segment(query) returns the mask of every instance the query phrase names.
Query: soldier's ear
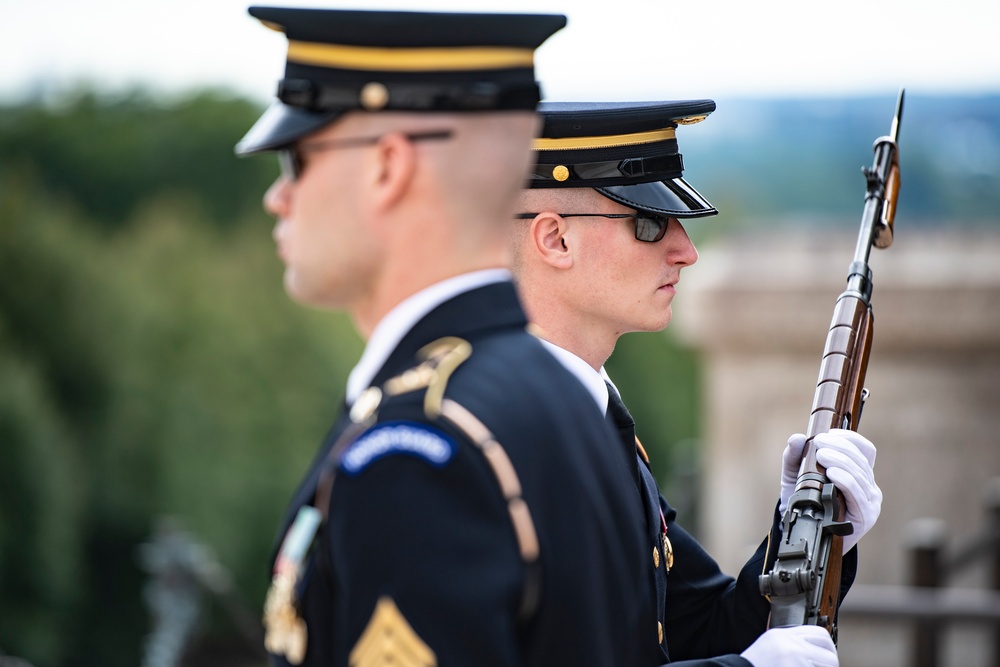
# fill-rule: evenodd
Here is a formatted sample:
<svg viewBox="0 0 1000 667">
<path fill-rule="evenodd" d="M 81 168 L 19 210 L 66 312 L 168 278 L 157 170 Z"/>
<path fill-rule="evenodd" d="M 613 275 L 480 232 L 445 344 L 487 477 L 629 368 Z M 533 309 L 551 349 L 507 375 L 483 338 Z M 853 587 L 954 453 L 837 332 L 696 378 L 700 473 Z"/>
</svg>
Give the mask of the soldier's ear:
<svg viewBox="0 0 1000 667">
<path fill-rule="evenodd" d="M 573 256 L 572 249 L 567 237 L 568 227 L 565 219 L 553 212 L 541 212 L 530 222 L 529 233 L 532 246 L 541 260 L 554 268 L 563 269 L 571 268 L 573 264 Z"/>
<path fill-rule="evenodd" d="M 385 134 L 372 149 L 373 159 L 371 166 L 372 204 L 376 209 L 383 212 L 391 208 L 402 200 L 412 184 L 416 170 L 417 155 L 412 141 L 399 131 Z"/>
</svg>

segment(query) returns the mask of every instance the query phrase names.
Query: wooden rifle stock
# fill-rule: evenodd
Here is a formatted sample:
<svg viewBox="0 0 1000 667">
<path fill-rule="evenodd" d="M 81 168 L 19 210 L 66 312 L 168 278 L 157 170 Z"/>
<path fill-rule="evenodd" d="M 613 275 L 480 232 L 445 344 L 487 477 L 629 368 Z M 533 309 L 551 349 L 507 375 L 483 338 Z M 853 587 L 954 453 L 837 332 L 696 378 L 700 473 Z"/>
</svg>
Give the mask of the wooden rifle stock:
<svg viewBox="0 0 1000 667">
<path fill-rule="evenodd" d="M 771 605 L 769 627 L 786 627 L 808 624 L 824 626 L 837 640 L 836 618 L 840 594 L 843 536 L 852 533 L 852 525 L 845 520 L 846 509 L 840 493 L 825 475 L 825 470 L 816 460 L 815 437 L 836 428 L 857 430 L 867 392 L 864 386 L 873 335 L 873 318 L 870 304 L 872 285 L 868 260 L 872 246 L 885 248 L 892 244 L 895 211 L 900 182 L 897 141 L 904 96 L 901 89 L 890 135 L 877 139 L 874 146 L 875 157 L 873 167 L 863 169 L 867 183 L 865 206 L 854 260 L 851 264 L 846 289 L 837 300 L 827 337 L 807 428 L 805 446 L 795 489 L 782 518 L 782 536 L 773 568 L 760 578 L 761 593 L 769 597 Z"/>
</svg>

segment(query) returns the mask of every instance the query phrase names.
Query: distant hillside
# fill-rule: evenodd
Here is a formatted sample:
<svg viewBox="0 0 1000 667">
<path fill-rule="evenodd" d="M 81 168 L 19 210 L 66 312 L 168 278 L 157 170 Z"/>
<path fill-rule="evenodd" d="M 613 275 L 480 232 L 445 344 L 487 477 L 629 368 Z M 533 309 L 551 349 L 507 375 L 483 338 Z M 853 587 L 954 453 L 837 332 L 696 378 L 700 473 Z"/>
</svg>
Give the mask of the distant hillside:
<svg viewBox="0 0 1000 667">
<path fill-rule="evenodd" d="M 678 129 L 679 148 L 685 157 L 685 176 L 723 212 L 719 221 L 775 219 L 796 222 L 860 216 L 866 186 L 860 168 L 872 164 L 874 139 L 889 132 L 895 105 L 895 91 L 884 96 L 847 99 L 717 99 L 718 109 L 705 123 Z M 933 97 L 907 94 L 899 140 L 903 180 L 898 212 L 908 223 L 929 225 L 953 222 L 1000 225 L 1000 95 L 969 97 Z"/>
</svg>

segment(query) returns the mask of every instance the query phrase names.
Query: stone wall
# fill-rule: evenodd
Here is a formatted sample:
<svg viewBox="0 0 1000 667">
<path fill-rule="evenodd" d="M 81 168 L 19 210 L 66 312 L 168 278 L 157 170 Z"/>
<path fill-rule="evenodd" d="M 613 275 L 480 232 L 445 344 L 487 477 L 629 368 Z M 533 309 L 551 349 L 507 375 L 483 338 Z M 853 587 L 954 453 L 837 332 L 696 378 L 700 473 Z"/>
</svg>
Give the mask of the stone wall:
<svg viewBox="0 0 1000 667">
<path fill-rule="evenodd" d="M 971 536 L 984 521 L 982 495 L 991 479 L 1000 475 L 1000 230 L 959 233 L 943 224 L 939 233 L 900 229 L 892 248 L 873 251 L 870 262 L 874 275 L 874 344 L 866 384 L 871 393 L 858 429 L 879 447 L 875 474 L 885 496 L 881 520 L 862 542 L 860 584 L 903 584 L 909 574 L 904 545 L 909 522 L 922 516 L 943 519 L 952 542 Z M 671 326 L 684 342 L 701 351 L 705 361 L 705 411 L 700 467 L 702 482 L 700 538 L 728 572 L 735 572 L 758 543 L 777 498 L 780 455 L 789 434 L 804 431 L 834 302 L 844 287 L 856 239 L 854 235 L 837 237 L 804 230 L 776 235 L 757 234 L 702 246 L 700 262 L 682 273 Z M 842 622 L 842 665 L 904 665 L 907 633 L 899 623 L 889 623 L 873 635 L 875 624 L 852 622 L 848 616 Z M 984 628 L 955 628 L 948 642 L 949 664 L 987 664 L 982 642 L 968 641 L 968 634 L 988 636 Z M 955 585 L 982 586 L 986 569 L 973 568 L 950 581 Z"/>
</svg>

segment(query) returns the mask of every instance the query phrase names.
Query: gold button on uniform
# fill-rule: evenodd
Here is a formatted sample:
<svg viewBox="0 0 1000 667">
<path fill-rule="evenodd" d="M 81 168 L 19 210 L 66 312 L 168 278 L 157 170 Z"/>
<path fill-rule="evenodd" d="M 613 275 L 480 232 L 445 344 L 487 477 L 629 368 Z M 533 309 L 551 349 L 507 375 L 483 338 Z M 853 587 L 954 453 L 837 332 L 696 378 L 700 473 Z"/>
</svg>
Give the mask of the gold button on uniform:
<svg viewBox="0 0 1000 667">
<path fill-rule="evenodd" d="M 654 568 L 659 568 L 660 562 L 660 553 L 658 548 L 654 546 L 653 551 L 653 558 Z"/>
<path fill-rule="evenodd" d="M 661 645 L 663 643 L 664 635 L 663 627 L 662 622 L 658 622 L 658 641 Z"/>
</svg>

